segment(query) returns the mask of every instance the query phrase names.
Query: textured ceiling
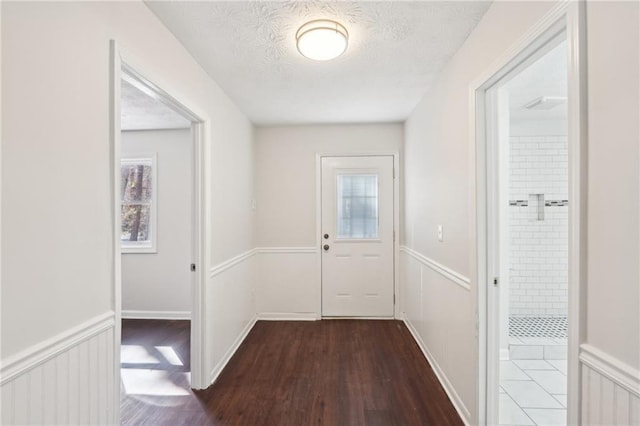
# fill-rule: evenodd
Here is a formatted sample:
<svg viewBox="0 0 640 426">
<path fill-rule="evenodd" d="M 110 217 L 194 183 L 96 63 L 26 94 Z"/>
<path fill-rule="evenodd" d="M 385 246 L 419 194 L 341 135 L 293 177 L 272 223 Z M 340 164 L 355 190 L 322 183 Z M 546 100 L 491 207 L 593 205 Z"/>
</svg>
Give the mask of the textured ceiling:
<svg viewBox="0 0 640 426">
<path fill-rule="evenodd" d="M 512 120 L 530 120 L 567 119 L 567 107 L 566 103 L 547 110 L 532 110 L 524 108 L 526 104 L 542 96 L 557 97 L 567 97 L 567 46 L 566 42 L 562 42 L 539 59 L 523 70 L 504 86 L 509 92 L 510 115 Z"/>
<path fill-rule="evenodd" d="M 149 96 L 125 80 L 121 80 L 121 130 L 128 130 L 172 129 L 189 128 L 191 123 L 187 120 L 159 101 Z"/>
<path fill-rule="evenodd" d="M 255 1 L 211 2 L 148 1 L 147 5 L 183 44 L 216 82 L 220 85 L 255 124 L 262 125 L 341 122 L 375 122 L 404 121 L 427 90 L 429 85 L 473 30 L 491 3 L 482 1 L 462 2 L 451 1 L 435 2 L 355 2 L 316 1 L 297 1 L 259 2 Z M 298 53 L 295 44 L 295 34 L 298 28 L 307 21 L 320 18 L 337 20 L 348 28 L 350 43 L 345 54 L 333 61 L 317 62 L 305 58 Z"/>
</svg>

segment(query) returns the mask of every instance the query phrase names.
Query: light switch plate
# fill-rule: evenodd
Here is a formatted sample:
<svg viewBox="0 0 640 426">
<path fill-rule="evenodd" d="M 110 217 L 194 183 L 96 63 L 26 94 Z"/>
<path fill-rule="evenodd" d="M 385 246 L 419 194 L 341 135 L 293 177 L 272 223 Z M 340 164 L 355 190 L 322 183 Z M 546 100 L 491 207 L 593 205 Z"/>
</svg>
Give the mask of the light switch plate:
<svg viewBox="0 0 640 426">
<path fill-rule="evenodd" d="M 443 240 L 443 227 L 442 225 L 438 225 L 437 231 L 438 239 L 441 243 Z"/>
</svg>

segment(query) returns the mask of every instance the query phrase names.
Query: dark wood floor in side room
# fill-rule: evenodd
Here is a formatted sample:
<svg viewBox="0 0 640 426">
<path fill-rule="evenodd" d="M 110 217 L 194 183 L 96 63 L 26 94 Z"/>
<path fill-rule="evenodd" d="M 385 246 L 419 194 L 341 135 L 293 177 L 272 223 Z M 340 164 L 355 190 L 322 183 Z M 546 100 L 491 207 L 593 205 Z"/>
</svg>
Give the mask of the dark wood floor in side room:
<svg viewBox="0 0 640 426">
<path fill-rule="evenodd" d="M 132 354 L 140 352 L 144 362 L 123 364 L 123 370 L 156 370 L 156 376 L 146 375 L 145 371 L 130 373 L 122 391 L 122 424 L 175 425 L 374 425 L 458 425 L 462 422 L 426 360 L 403 323 L 398 321 L 350 320 L 329 320 L 313 322 L 258 322 L 213 385 L 202 391 L 190 391 L 184 381 L 184 371 L 188 370 L 189 322 L 179 321 L 124 320 L 123 325 L 123 343 Z M 185 366 L 170 363 L 163 354 L 171 353 L 166 347 L 171 347 Z M 154 364 L 144 359 L 145 353 L 158 356 L 163 361 Z M 155 385 L 149 382 L 155 377 L 161 380 Z M 137 388 L 137 379 L 144 383 Z"/>
</svg>

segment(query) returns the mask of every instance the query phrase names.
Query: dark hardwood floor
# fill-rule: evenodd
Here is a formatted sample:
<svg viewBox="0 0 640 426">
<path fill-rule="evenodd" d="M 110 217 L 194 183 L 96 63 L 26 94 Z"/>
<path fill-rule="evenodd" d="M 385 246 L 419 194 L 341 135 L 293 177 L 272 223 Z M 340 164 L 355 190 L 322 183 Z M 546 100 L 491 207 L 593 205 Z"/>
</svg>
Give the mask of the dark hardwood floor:
<svg viewBox="0 0 640 426">
<path fill-rule="evenodd" d="M 202 391 L 191 391 L 183 381 L 189 364 L 189 321 L 173 321 L 124 320 L 122 337 L 132 356 L 140 352 L 142 362 L 123 364 L 123 374 L 128 374 L 121 400 L 123 424 L 174 425 L 385 425 L 458 425 L 462 422 L 426 360 L 403 323 L 398 321 L 348 320 L 329 320 L 313 322 L 258 322 L 213 385 Z M 167 347 L 171 346 L 184 365 L 180 367 L 169 359 Z M 148 355 L 158 359 L 157 363 L 149 363 Z M 155 376 L 147 376 L 145 370 L 155 370 Z M 160 377 L 156 385 L 150 381 Z"/>
</svg>

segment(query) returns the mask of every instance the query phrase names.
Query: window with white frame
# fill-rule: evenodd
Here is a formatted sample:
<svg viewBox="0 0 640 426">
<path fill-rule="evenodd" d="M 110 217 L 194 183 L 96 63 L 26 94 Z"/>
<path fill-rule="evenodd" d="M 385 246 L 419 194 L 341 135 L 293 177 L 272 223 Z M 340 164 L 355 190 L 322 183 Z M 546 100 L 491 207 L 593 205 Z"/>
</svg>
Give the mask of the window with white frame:
<svg viewBox="0 0 640 426">
<path fill-rule="evenodd" d="M 157 208 L 156 159 L 155 153 L 146 155 L 130 156 L 121 159 L 121 248 L 123 253 L 147 253 L 156 251 L 156 212 Z"/>
</svg>

